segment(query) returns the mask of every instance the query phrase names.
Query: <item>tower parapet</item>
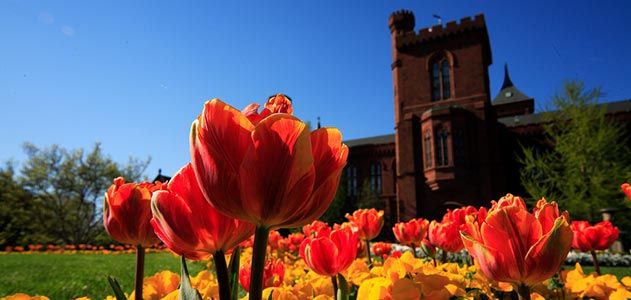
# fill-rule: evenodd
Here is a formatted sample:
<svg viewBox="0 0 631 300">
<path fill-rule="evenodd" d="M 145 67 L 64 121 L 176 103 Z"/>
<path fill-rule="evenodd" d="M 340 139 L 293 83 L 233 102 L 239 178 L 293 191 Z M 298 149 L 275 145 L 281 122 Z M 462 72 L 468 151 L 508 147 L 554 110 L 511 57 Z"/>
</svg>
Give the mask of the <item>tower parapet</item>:
<svg viewBox="0 0 631 300">
<path fill-rule="evenodd" d="M 481 30 L 486 36 L 487 34 L 484 14 L 477 14 L 474 18 L 468 17 L 462 18 L 459 22 L 451 21 L 444 26 L 440 24 L 421 29 L 418 33 L 410 32 L 401 36 L 397 41 L 397 48 L 405 48 L 417 45 L 424 42 L 445 38 L 452 35 L 460 34 L 472 31 Z M 392 24 L 392 15 L 390 19 L 390 24 Z M 390 25 L 391 31 L 392 29 L 392 25 Z"/>
<path fill-rule="evenodd" d="M 389 18 L 389 27 L 391 32 L 394 33 L 401 34 L 399 33 L 409 32 L 413 31 L 415 26 L 415 19 L 414 15 L 411 11 L 407 10 L 400 10 L 391 14 Z"/>
</svg>

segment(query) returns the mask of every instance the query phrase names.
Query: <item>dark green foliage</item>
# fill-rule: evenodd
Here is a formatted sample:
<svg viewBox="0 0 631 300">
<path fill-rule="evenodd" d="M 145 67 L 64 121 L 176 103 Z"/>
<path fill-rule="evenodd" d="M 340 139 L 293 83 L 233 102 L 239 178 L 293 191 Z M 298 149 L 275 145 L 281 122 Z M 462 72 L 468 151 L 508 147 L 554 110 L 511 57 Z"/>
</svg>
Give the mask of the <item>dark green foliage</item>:
<svg viewBox="0 0 631 300">
<path fill-rule="evenodd" d="M 356 205 L 356 208 L 361 209 L 365 208 L 367 209 L 374 208 L 381 211 L 384 207 L 384 202 L 380 199 L 378 194 L 372 190 L 368 180 L 364 180 L 363 184 L 362 184 L 361 188 Z"/>
<path fill-rule="evenodd" d="M 533 201 L 542 197 L 559 202 L 561 209 L 570 211 L 572 219 L 584 219 L 592 221 L 601 221 L 600 209 L 609 208 L 620 210 L 619 215 L 627 214 L 628 204 L 620 190 L 620 185 L 631 177 L 631 148 L 625 132 L 625 125 L 606 118 L 606 106 L 595 106 L 602 95 L 600 89 L 585 90 L 583 82 L 571 81 L 565 84 L 561 93 L 554 97 L 552 102 L 556 111 L 545 114 L 545 143 L 537 147 L 523 148 L 521 162 L 523 166 L 520 176 L 523 185 Z M 613 223 L 623 229 L 630 229 L 621 217 Z"/>
<path fill-rule="evenodd" d="M 348 212 L 352 212 L 353 207 L 348 199 L 347 194 L 347 181 L 345 173 L 341 177 L 337 192 L 329 207 L 320 219 L 321 220 L 328 223 L 328 224 L 341 223 L 345 221 L 345 214 Z"/>
<path fill-rule="evenodd" d="M 15 177 L 14 169 L 12 164 L 7 163 L 5 167 L 0 169 L 0 251 L 7 245 L 25 245 L 39 240 L 42 237 L 37 237 L 37 233 L 41 230 L 41 225 L 32 221 L 33 215 L 34 200 L 31 194 L 19 185 Z"/>
<path fill-rule="evenodd" d="M 0 209 L 0 215 L 9 214 L 10 218 L 3 218 L 0 222 L 0 245 L 8 245 L 34 243 L 75 244 L 88 243 L 111 243 L 102 228 L 101 210 L 105 191 L 112 183 L 113 177 L 124 176 L 128 182 L 140 179 L 149 161 L 140 161 L 132 158 L 126 165 L 120 165 L 104 154 L 98 142 L 89 152 L 82 149 L 68 150 L 56 145 L 41 149 L 28 143 L 23 146 L 28 159 L 23 163 L 20 176 L 14 176 L 12 167 L 0 170 L 0 188 L 0 201 L 3 205 Z"/>
</svg>

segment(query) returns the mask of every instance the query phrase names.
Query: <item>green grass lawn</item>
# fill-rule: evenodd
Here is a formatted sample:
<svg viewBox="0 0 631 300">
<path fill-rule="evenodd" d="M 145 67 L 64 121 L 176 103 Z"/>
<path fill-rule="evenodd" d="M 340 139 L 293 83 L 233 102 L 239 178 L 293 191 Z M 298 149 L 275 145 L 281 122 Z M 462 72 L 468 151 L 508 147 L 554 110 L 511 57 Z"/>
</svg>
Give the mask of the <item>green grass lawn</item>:
<svg viewBox="0 0 631 300">
<path fill-rule="evenodd" d="M 72 299 L 82 296 L 87 296 L 93 299 L 103 299 L 108 295 L 113 295 L 106 276 L 111 275 L 117 278 L 124 291 L 129 292 L 133 289 L 133 281 L 135 254 L 42 254 L 14 254 L 0 255 L 0 297 L 20 292 L 26 293 L 30 295 L 44 295 L 52 299 Z M 180 259 L 169 253 L 147 253 L 145 267 L 145 276 L 149 276 L 163 270 L 170 270 L 180 274 Z M 196 274 L 205 267 L 202 263 L 188 263 L 190 274 Z"/>
</svg>

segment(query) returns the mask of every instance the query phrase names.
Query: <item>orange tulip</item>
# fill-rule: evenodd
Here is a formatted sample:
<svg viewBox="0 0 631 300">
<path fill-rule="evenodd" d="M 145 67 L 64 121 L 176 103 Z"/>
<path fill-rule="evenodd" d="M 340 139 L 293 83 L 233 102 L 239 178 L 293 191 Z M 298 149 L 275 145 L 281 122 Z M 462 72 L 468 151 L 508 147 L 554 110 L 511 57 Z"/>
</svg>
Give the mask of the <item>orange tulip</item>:
<svg viewBox="0 0 631 300">
<path fill-rule="evenodd" d="M 496 281 L 509 282 L 518 284 L 520 288 L 532 286 L 549 278 L 557 271 L 569 252 L 571 246 L 573 234 L 568 222 L 569 216 L 567 212 L 559 213 L 556 202 L 548 203 L 543 199 L 539 201 L 533 213 L 529 213 L 523 200 L 509 194 L 493 204 L 480 228 L 472 225 L 471 232 L 461 231 L 462 239 L 467 250 L 476 260 L 482 271 L 487 277 Z"/>
<path fill-rule="evenodd" d="M 630 201 L 631 199 L 631 185 L 627 184 L 629 183 L 625 183 L 621 185 L 621 188 L 626 195 L 629 199 Z"/>
<path fill-rule="evenodd" d="M 152 215 L 150 206 L 152 193 L 162 188 L 162 184 L 158 182 L 152 184 L 147 182 L 139 183 L 125 183 L 122 177 L 114 178 L 114 184 L 109 187 L 105 195 L 104 208 L 104 226 L 107 232 L 111 237 L 119 242 L 127 244 L 140 245 L 144 247 L 157 243 L 158 239 L 150 223 Z"/>
<path fill-rule="evenodd" d="M 420 218 L 418 219 L 413 219 L 407 222 L 402 222 L 398 223 L 393 227 L 393 231 L 396 238 L 400 243 L 406 245 L 414 247 L 420 246 L 421 243 L 427 234 L 429 223 L 429 221 L 425 219 Z"/>
<path fill-rule="evenodd" d="M 304 240 L 300 248 L 300 255 L 308 266 L 315 272 L 321 275 L 334 276 L 348 268 L 355 259 L 357 251 L 357 245 L 359 241 L 357 233 L 348 228 L 332 230 L 329 236 L 317 237 L 318 238 L 309 237 Z"/>
<path fill-rule="evenodd" d="M 351 215 L 347 213 L 346 218 L 356 226 L 358 230 L 359 236 L 362 240 L 366 240 L 369 241 L 373 239 L 378 236 L 384 224 L 384 218 L 383 220 L 384 211 L 382 210 L 378 211 L 373 208 L 371 209 L 358 209 Z"/>
<path fill-rule="evenodd" d="M 571 226 L 574 233 L 574 237 L 572 245 L 574 248 L 584 252 L 589 252 L 593 250 L 607 250 L 618 238 L 619 234 L 619 230 L 608 221 L 603 221 L 592 226 L 586 221 L 572 221 Z"/>
<path fill-rule="evenodd" d="M 342 143 L 341 133 L 336 128 L 321 128 L 310 133 L 305 123 L 291 115 L 292 109 L 291 102 L 286 96 L 279 94 L 269 99 L 261 113 L 257 113 L 258 106 L 252 105 L 242 112 L 217 99 L 205 103 L 203 112 L 192 124 L 190 142 L 193 169 L 206 199 L 219 211 L 229 216 L 250 222 L 268 229 L 303 226 L 318 218 L 327 209 L 335 194 L 348 153 L 348 147 Z"/>
<path fill-rule="evenodd" d="M 189 163 L 181 169 L 176 174 L 169 182 L 166 190 L 161 190 L 154 193 L 152 199 L 153 218 L 151 222 L 156 233 L 169 249 L 180 255 L 196 260 L 204 259 L 219 250 L 225 253 L 232 248 L 249 237 L 254 233 L 255 226 L 249 223 L 230 218 L 220 213 L 206 201 L 199 187 L 191 166 Z"/>
</svg>

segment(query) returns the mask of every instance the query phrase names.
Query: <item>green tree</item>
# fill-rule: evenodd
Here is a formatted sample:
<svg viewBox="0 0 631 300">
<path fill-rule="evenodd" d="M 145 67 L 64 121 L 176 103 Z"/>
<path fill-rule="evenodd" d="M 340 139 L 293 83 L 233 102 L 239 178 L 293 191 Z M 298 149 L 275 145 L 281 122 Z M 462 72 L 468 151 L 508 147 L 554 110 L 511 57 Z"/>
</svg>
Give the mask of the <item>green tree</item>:
<svg viewBox="0 0 631 300">
<path fill-rule="evenodd" d="M 27 142 L 23 147 L 28 157 L 21 170 L 20 184 L 33 195 L 35 202 L 33 210 L 35 221 L 44 226 L 44 234 L 50 237 L 51 242 L 76 244 L 91 242 L 102 230 L 102 221 L 101 210 L 104 193 L 111 184 L 114 177 L 122 176 L 128 181 L 136 181 L 140 179 L 149 162 L 132 159 L 125 165 L 121 165 L 115 162 L 109 157 L 103 154 L 101 147 L 98 143 L 88 153 L 82 149 L 68 150 L 56 145 L 41 149 Z"/>
<path fill-rule="evenodd" d="M 359 193 L 356 205 L 357 209 L 370 208 L 374 208 L 378 210 L 382 210 L 385 206 L 383 201 L 382 201 L 377 193 L 371 187 L 367 179 L 362 184 L 361 189 Z"/>
<path fill-rule="evenodd" d="M 347 188 L 347 183 L 346 176 L 344 172 L 340 179 L 340 182 L 336 194 L 330 205 L 326 211 L 320 219 L 321 220 L 328 223 L 328 224 L 341 223 L 345 221 L 345 215 L 347 212 L 351 212 L 352 208 L 348 201 Z"/>
<path fill-rule="evenodd" d="M 34 200 L 31 194 L 20 186 L 16 179 L 13 164 L 8 162 L 3 168 L 0 168 L 0 250 L 6 246 L 11 245 L 24 245 L 45 239 L 36 234 L 41 231 L 42 225 L 32 221 L 32 209 L 34 205 Z"/>
<path fill-rule="evenodd" d="M 552 102 L 556 110 L 544 114 L 543 126 L 545 138 L 541 146 L 535 147 L 522 147 L 521 162 L 523 166 L 520 173 L 522 183 L 527 192 L 533 200 L 543 197 L 557 201 L 562 209 L 570 211 L 573 219 L 587 219 L 595 222 L 600 219 L 600 209 L 606 208 L 625 209 L 625 202 L 618 186 L 631 176 L 631 148 L 625 132 L 625 125 L 606 117 L 606 105 L 597 105 L 602 94 L 599 88 L 586 90 L 583 83 L 578 81 L 570 81 L 565 84 L 561 92 L 554 97 Z M 625 222 L 619 218 L 619 222 Z"/>
</svg>

